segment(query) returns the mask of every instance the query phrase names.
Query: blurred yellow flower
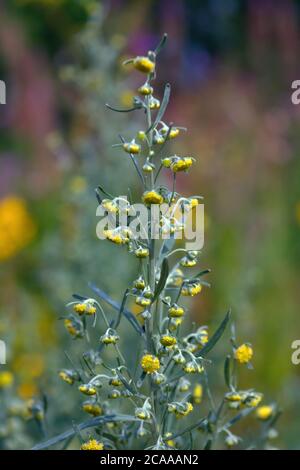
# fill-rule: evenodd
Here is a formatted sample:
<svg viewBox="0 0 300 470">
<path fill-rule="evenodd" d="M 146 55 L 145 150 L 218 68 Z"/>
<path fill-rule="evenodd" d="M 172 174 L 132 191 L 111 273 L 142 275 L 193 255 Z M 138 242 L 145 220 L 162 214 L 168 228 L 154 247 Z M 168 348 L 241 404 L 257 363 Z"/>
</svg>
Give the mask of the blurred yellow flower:
<svg viewBox="0 0 300 470">
<path fill-rule="evenodd" d="M 0 372 L 0 389 L 10 388 L 9 387 L 13 385 L 14 378 L 12 373 L 8 371 L 2 371 L 4 372 Z"/>
<path fill-rule="evenodd" d="M 36 232 L 36 227 L 29 213 L 25 202 L 22 198 L 15 196 L 8 196 L 0 200 L 0 261 L 6 260 L 12 257 L 26 246 L 33 238 Z"/>
<path fill-rule="evenodd" d="M 265 405 L 258 408 L 257 407 L 256 414 L 257 418 L 261 420 L 266 420 L 270 418 L 272 416 L 273 412 L 273 407 L 268 405 Z"/>
<path fill-rule="evenodd" d="M 77 194 L 82 193 L 86 190 L 87 186 L 87 182 L 86 179 L 80 176 L 74 176 L 71 180 L 69 186 L 72 193 Z"/>
<path fill-rule="evenodd" d="M 26 382 L 24 382 L 18 386 L 17 393 L 20 398 L 25 400 L 33 398 L 33 397 L 38 395 L 38 390 L 37 385 L 30 381 Z"/>
<path fill-rule="evenodd" d="M 196 383 L 194 387 L 192 396 L 194 404 L 200 404 L 202 400 L 203 392 L 203 388 L 201 384 L 197 383 Z"/>
<path fill-rule="evenodd" d="M 24 378 L 32 378 L 32 379 L 40 377 L 43 373 L 45 368 L 45 363 L 43 357 L 39 354 L 35 353 L 31 354 L 27 353 L 25 354 L 21 354 L 17 356 L 12 365 L 13 369 L 18 376 L 22 376 Z"/>
<path fill-rule="evenodd" d="M 126 108 L 128 108 L 132 106 L 133 102 L 134 94 L 132 91 L 133 90 L 123 90 L 121 94 L 119 100 L 120 98 L 120 104 Z"/>
</svg>

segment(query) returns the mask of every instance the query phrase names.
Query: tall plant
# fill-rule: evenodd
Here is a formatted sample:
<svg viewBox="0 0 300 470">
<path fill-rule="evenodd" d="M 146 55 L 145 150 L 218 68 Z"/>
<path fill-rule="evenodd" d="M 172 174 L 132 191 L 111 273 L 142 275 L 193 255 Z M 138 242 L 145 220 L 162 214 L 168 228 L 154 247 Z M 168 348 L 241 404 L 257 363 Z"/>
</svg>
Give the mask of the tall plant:
<svg viewBox="0 0 300 470">
<path fill-rule="evenodd" d="M 218 372 L 211 373 L 213 362 L 208 357 L 230 322 L 230 311 L 213 335 L 209 336 L 207 327 L 202 325 L 190 325 L 185 298 L 201 294 L 207 283 L 203 278 L 210 272 L 207 268 L 194 273 L 199 254 L 198 250 L 189 250 L 184 245 L 176 246 L 176 235 L 184 229 L 187 222 L 187 214 L 193 215 L 202 198 L 198 196 L 182 196 L 176 189 L 176 175 L 181 172 L 188 173 L 195 160 L 189 156 L 167 156 L 167 144 L 185 129 L 163 120 L 170 96 L 170 85 L 166 84 L 162 101 L 155 97 L 153 83 L 156 77 L 157 58 L 166 41 L 166 34 L 157 48 L 146 55 L 127 60 L 125 64 L 145 75 L 145 81 L 138 89 L 138 95 L 134 97 L 132 109 L 121 110 L 108 105 L 111 110 L 122 112 L 141 110 L 146 118 L 145 129 L 138 132 L 131 141 L 120 135 L 120 143 L 116 144 L 131 160 L 141 184 L 140 199 L 148 215 L 147 223 L 141 224 L 144 236 L 139 238 L 124 220 L 129 221 L 137 214 L 130 193 L 127 198 L 111 195 L 100 185 L 96 191 L 99 204 L 108 216 L 109 225 L 101 234 L 106 241 L 127 249 L 140 262 L 136 280 L 126 289 L 120 305 L 94 284 L 90 285 L 97 298 L 74 296 L 74 301 L 68 304 L 69 313 L 64 318 L 65 327 L 72 337 L 88 341 L 88 348 L 77 365 L 70 357 L 72 368 L 60 370 L 59 375 L 67 384 L 78 387 L 78 392 L 87 398 L 82 403 L 83 410 L 94 418 L 74 426 L 71 430 L 35 447 L 39 449 L 62 443 L 65 449 L 76 436 L 81 442 L 81 450 L 119 449 L 208 449 L 216 447 L 241 445 L 241 438 L 232 433 L 232 426 L 255 410 L 256 417 L 263 422 L 262 429 L 252 447 L 268 447 L 270 439 L 277 434 L 273 427 L 280 414 L 275 404 L 261 406 L 262 394 L 254 390 L 239 390 L 236 370 L 240 364 L 250 367 L 254 351 L 249 343 L 239 345 L 236 341 L 233 325 L 231 329 L 230 350 L 224 361 L 225 390 L 223 394 L 211 390 L 210 382 L 215 384 Z M 172 175 L 173 184 L 170 189 L 159 182 L 163 168 Z M 159 207 L 155 230 L 156 237 L 153 236 L 153 206 Z M 128 303 L 132 298 L 140 310 L 138 315 L 133 314 Z M 97 344 L 90 350 L 90 339 L 96 331 L 98 337 Z M 114 312 L 106 310 L 106 303 Z M 123 329 L 126 321 L 129 328 Z"/>
</svg>

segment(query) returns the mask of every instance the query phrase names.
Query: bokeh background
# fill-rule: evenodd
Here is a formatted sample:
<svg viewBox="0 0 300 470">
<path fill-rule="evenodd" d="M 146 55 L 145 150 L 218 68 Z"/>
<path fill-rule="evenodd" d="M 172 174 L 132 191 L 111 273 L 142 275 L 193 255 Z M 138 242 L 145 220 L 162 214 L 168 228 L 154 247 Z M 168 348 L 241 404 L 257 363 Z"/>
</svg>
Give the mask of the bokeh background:
<svg viewBox="0 0 300 470">
<path fill-rule="evenodd" d="M 124 253 L 96 239 L 96 201 L 93 188 L 102 183 L 111 193 L 125 194 L 129 185 L 134 194 L 136 181 L 127 163 L 111 145 L 116 142 L 116 135 L 125 128 L 129 134 L 138 129 L 139 115 L 114 115 L 104 108 L 106 102 L 125 107 L 130 105 L 138 77 L 123 70 L 120 63 L 128 56 L 141 54 L 155 46 L 165 31 L 170 39 L 159 59 L 159 78 L 157 84 L 160 95 L 167 80 L 172 84 L 172 98 L 168 113 L 168 119 L 188 128 L 188 133 L 175 143 L 177 152 L 197 156 L 197 163 L 188 178 L 179 178 L 179 189 L 188 194 L 201 194 L 205 197 L 206 229 L 201 265 L 212 269 L 210 290 L 192 303 L 192 318 L 203 323 L 219 322 L 228 307 L 232 308 L 241 340 L 249 340 L 255 348 L 255 370 L 251 372 L 251 384 L 279 403 L 284 411 L 280 427 L 280 445 L 284 448 L 300 448 L 300 367 L 291 364 L 291 343 L 300 337 L 299 298 L 300 258 L 300 109 L 291 103 L 291 82 L 300 78 L 300 0 L 167 0 L 161 1 L 11 0 L 0 4 L 0 78 L 7 83 L 7 104 L 0 107 L 0 338 L 6 341 L 8 348 L 7 365 L 0 367 L 13 373 L 14 381 L 10 397 L 16 409 L 21 402 L 35 396 L 47 395 L 49 411 L 48 425 L 51 430 L 64 430 L 77 415 L 76 400 L 64 400 L 64 385 L 59 383 L 56 370 L 66 363 L 64 351 L 70 349 L 70 341 L 59 319 L 73 292 L 91 295 L 86 284 L 92 280 L 117 300 L 135 276 L 137 265 Z M 0 420 L 0 441 L 3 448 L 28 448 L 41 437 L 34 425 L 14 418 Z"/>
</svg>

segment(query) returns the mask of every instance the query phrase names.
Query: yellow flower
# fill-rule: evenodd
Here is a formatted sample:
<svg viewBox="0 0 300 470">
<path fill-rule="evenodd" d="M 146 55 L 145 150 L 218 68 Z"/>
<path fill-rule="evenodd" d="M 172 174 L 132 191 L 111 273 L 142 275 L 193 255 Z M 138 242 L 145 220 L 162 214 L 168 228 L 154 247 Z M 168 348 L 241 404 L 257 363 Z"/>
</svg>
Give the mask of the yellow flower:
<svg viewBox="0 0 300 470">
<path fill-rule="evenodd" d="M 203 388 L 201 384 L 197 383 L 198 384 L 195 384 L 192 395 L 194 404 L 200 404 L 202 400 L 203 392 Z"/>
<path fill-rule="evenodd" d="M 180 350 L 176 355 L 173 356 L 173 359 L 176 364 L 181 364 L 181 365 L 186 363 L 186 360 Z"/>
<path fill-rule="evenodd" d="M 153 72 L 156 64 L 147 57 L 143 56 L 138 56 L 133 60 L 133 64 L 134 68 L 141 72 L 146 73 L 148 74 Z"/>
<path fill-rule="evenodd" d="M 135 280 L 133 284 L 134 288 L 141 290 L 145 288 L 145 282 L 142 276 L 139 277 L 139 278 Z"/>
<path fill-rule="evenodd" d="M 142 95 L 146 96 L 151 94 L 153 93 L 153 89 L 149 84 L 145 83 L 145 84 L 138 88 L 138 92 Z"/>
<path fill-rule="evenodd" d="M 104 447 L 103 443 L 100 442 L 95 439 L 92 439 L 86 442 L 81 445 L 81 450 L 103 450 L 104 448 Z"/>
<path fill-rule="evenodd" d="M 170 331 L 174 331 L 175 330 L 180 326 L 182 322 L 182 318 L 172 318 L 169 326 Z"/>
<path fill-rule="evenodd" d="M 258 406 L 262 400 L 263 396 L 261 393 L 252 392 L 248 394 L 247 395 L 243 401 L 243 405 L 247 406 L 248 407 L 254 408 Z"/>
<path fill-rule="evenodd" d="M 168 313 L 171 318 L 179 318 L 183 316 L 185 312 L 184 308 L 177 305 L 178 304 L 174 304 L 168 309 Z"/>
<path fill-rule="evenodd" d="M 147 354 L 143 356 L 141 360 L 141 366 L 145 373 L 146 372 L 148 374 L 152 374 L 160 369 L 160 362 L 158 358 L 150 354 Z"/>
<path fill-rule="evenodd" d="M 174 337 L 169 335 L 165 335 L 160 338 L 160 342 L 163 346 L 167 347 L 171 347 L 175 345 L 177 343 L 177 339 Z"/>
<path fill-rule="evenodd" d="M 164 126 L 160 131 L 162 135 L 166 136 L 168 133 L 169 131 L 169 135 L 168 138 L 171 139 L 172 139 L 178 136 L 180 132 L 180 129 L 175 127 L 172 128 L 170 132 L 168 126 Z"/>
<path fill-rule="evenodd" d="M 86 312 L 87 308 L 87 305 L 83 303 L 78 303 L 73 306 L 73 310 L 80 315 L 82 315 Z"/>
<path fill-rule="evenodd" d="M 172 163 L 172 159 L 169 157 L 165 157 L 167 158 L 162 159 L 162 161 L 161 161 L 163 166 L 166 168 L 170 168 L 170 167 Z"/>
<path fill-rule="evenodd" d="M 149 411 L 143 408 L 137 408 L 135 411 L 135 416 L 140 419 L 142 420 L 146 420 L 150 419 L 151 415 Z"/>
<path fill-rule="evenodd" d="M 129 242 L 128 234 L 124 233 L 119 230 L 104 230 L 103 234 L 108 240 L 118 245 L 120 245 L 125 244 Z"/>
<path fill-rule="evenodd" d="M 194 362 L 188 362 L 183 368 L 184 371 L 189 374 L 194 373 L 202 373 L 204 370 L 203 366 L 200 365 Z"/>
<path fill-rule="evenodd" d="M 101 206 L 106 210 L 111 213 L 116 213 L 118 212 L 118 208 L 117 204 L 113 201 L 109 199 L 103 199 L 101 203 Z"/>
<path fill-rule="evenodd" d="M 148 191 L 144 192 L 142 199 L 143 201 L 146 205 L 157 204 L 162 204 L 163 202 L 163 196 L 156 191 L 154 190 L 150 190 L 152 191 Z"/>
<path fill-rule="evenodd" d="M 83 384 L 78 387 L 79 391 L 86 395 L 92 396 L 97 394 L 96 389 L 93 385 L 89 384 Z"/>
<path fill-rule="evenodd" d="M 191 209 L 195 207 L 199 204 L 199 200 L 195 198 L 190 198 L 189 201 L 189 206 Z"/>
<path fill-rule="evenodd" d="M 184 296 L 194 296 L 201 292 L 202 290 L 202 286 L 200 283 L 195 281 L 196 282 L 190 283 L 188 284 L 183 286 L 181 293 Z"/>
<path fill-rule="evenodd" d="M 189 257 L 185 257 L 181 259 L 180 264 L 183 267 L 193 267 L 197 264 L 197 260 L 195 259 L 190 259 Z"/>
<path fill-rule="evenodd" d="M 81 303 L 77 303 L 73 306 L 73 310 L 81 316 L 82 315 L 86 313 L 88 315 L 94 315 L 96 312 L 96 308 L 93 304 L 93 302 L 87 301 L 88 302 Z"/>
<path fill-rule="evenodd" d="M 96 311 L 96 307 L 92 306 L 93 305 L 88 305 L 86 313 L 88 315 L 95 315 Z"/>
<path fill-rule="evenodd" d="M 153 138 L 153 143 L 156 144 L 161 145 L 165 142 L 165 138 L 159 133 L 157 131 Z"/>
<path fill-rule="evenodd" d="M 122 386 L 123 384 L 121 380 L 116 376 L 117 377 L 112 377 L 114 378 L 110 379 L 109 384 L 113 386 Z"/>
<path fill-rule="evenodd" d="M 181 269 L 177 268 L 172 272 L 172 273 L 169 278 L 167 284 L 168 287 L 180 287 L 182 284 L 184 275 Z"/>
<path fill-rule="evenodd" d="M 225 440 L 225 444 L 230 448 L 238 444 L 240 440 L 241 439 L 232 434 L 231 434 L 227 436 L 226 436 Z"/>
<path fill-rule="evenodd" d="M 75 322 L 68 318 L 64 320 L 64 325 L 66 329 L 71 336 L 78 336 L 80 335 L 80 331 L 77 327 Z"/>
<path fill-rule="evenodd" d="M 143 307 L 147 307 L 147 306 L 151 305 L 151 299 L 141 296 L 137 296 L 135 300 L 136 304 Z"/>
<path fill-rule="evenodd" d="M 71 385 L 74 383 L 75 379 L 74 375 L 71 371 L 65 370 L 63 370 L 59 372 L 59 376 L 62 380 Z"/>
<path fill-rule="evenodd" d="M 253 355 L 253 350 L 251 346 L 247 344 L 242 344 L 242 345 L 238 347 L 235 351 L 235 358 L 239 363 L 243 364 L 247 364 L 252 359 Z"/>
<path fill-rule="evenodd" d="M 120 339 L 116 332 L 110 328 L 106 331 L 106 333 L 100 337 L 100 342 L 101 342 L 106 345 L 112 344 L 116 344 L 119 340 Z"/>
<path fill-rule="evenodd" d="M 191 166 L 193 163 L 193 159 L 189 157 L 183 157 L 181 158 L 175 159 L 171 165 L 171 168 L 173 172 L 187 171 Z"/>
<path fill-rule="evenodd" d="M 266 420 L 270 418 L 272 416 L 273 412 L 273 407 L 268 405 L 264 405 L 257 408 L 256 413 L 257 418 L 261 420 Z"/>
<path fill-rule="evenodd" d="M 152 173 L 154 171 L 155 167 L 154 165 L 146 162 L 143 166 L 142 169 L 145 173 Z"/>
<path fill-rule="evenodd" d="M 82 405 L 82 409 L 86 412 L 93 416 L 99 416 L 103 414 L 103 410 L 100 405 L 92 401 L 85 401 Z"/>
<path fill-rule="evenodd" d="M 149 108 L 153 110 L 154 109 L 159 109 L 160 107 L 160 101 L 157 99 L 151 96 L 149 102 Z"/>
<path fill-rule="evenodd" d="M 202 346 L 203 346 L 208 343 L 209 338 L 208 334 L 207 327 L 202 327 L 198 329 L 196 339 L 198 343 Z"/>
<path fill-rule="evenodd" d="M 7 371 L 2 371 L 4 372 L 0 372 L 0 389 L 3 389 L 11 387 L 13 383 L 14 379 L 13 375 L 11 372 Z"/>
<path fill-rule="evenodd" d="M 171 439 L 172 435 L 173 434 L 169 432 L 165 434 L 164 439 L 166 444 L 170 447 L 174 448 L 176 444 L 175 445 L 175 441 Z M 168 438 L 170 439 L 167 439 Z"/>
<path fill-rule="evenodd" d="M 16 196 L 8 196 L 0 201 L 0 261 L 4 261 L 12 257 L 32 241 L 36 232 L 36 227 L 28 211 L 27 206 L 24 200 Z"/>
<path fill-rule="evenodd" d="M 109 393 L 108 398 L 112 399 L 116 399 L 120 397 L 121 396 L 121 392 L 118 390 L 113 390 L 113 391 Z"/>
<path fill-rule="evenodd" d="M 168 406 L 168 411 L 172 413 L 174 413 L 177 418 L 181 418 L 188 415 L 189 414 L 193 411 L 193 407 L 192 403 L 188 402 L 184 402 L 186 403 L 170 403 Z"/>
<path fill-rule="evenodd" d="M 171 139 L 177 137 L 179 135 L 180 131 L 178 128 L 172 128 L 169 134 L 169 138 Z"/>
<path fill-rule="evenodd" d="M 123 149 L 128 153 L 132 154 L 136 154 L 140 153 L 141 149 L 140 145 L 139 145 L 134 142 L 130 142 L 132 143 L 124 143 L 123 145 Z"/>
<path fill-rule="evenodd" d="M 166 378 L 165 375 L 155 372 L 152 377 L 154 383 L 158 385 L 159 385 L 166 382 Z"/>
<path fill-rule="evenodd" d="M 149 256 L 149 250 L 146 248 L 138 247 L 140 248 L 137 248 L 134 252 L 137 258 L 145 258 Z"/>
<path fill-rule="evenodd" d="M 236 392 L 230 392 L 226 394 L 225 397 L 226 400 L 232 402 L 240 402 L 242 399 L 242 395 L 240 393 Z"/>
<path fill-rule="evenodd" d="M 180 379 L 179 383 L 178 390 L 182 393 L 189 391 L 191 384 L 189 381 L 183 378 L 181 379 Z"/>
</svg>

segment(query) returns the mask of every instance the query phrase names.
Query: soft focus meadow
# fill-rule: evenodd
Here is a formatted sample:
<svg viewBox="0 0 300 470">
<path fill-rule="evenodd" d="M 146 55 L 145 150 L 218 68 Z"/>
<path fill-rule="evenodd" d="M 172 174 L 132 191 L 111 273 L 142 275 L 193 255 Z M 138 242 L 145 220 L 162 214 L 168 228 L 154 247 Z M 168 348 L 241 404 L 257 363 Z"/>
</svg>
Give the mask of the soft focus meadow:
<svg viewBox="0 0 300 470">
<path fill-rule="evenodd" d="M 300 237 L 300 111 L 291 101 L 291 83 L 300 77 L 300 2 L 296 0 L 240 0 L 170 1 L 11 0 L 0 4 L 0 77 L 7 85 L 7 104 L 0 106 L 0 337 L 7 344 L 7 364 L 0 367 L 0 449 L 27 449 L 85 419 L 76 388 L 67 388 L 57 373 L 61 368 L 70 366 L 68 358 L 78 359 L 82 352 L 76 341 L 72 341 L 64 326 L 65 306 L 74 293 L 93 296 L 87 284 L 92 281 L 119 303 L 125 289 L 136 277 L 138 264 L 128 253 L 96 238 L 96 206 L 95 189 L 100 183 L 112 194 L 138 193 L 138 183 L 126 158 L 113 146 L 119 133 L 125 129 L 129 136 L 137 132 L 141 123 L 139 114 L 113 114 L 104 105 L 108 102 L 120 108 L 131 107 L 134 90 L 140 83 L 140 77 L 121 65 L 127 58 L 144 53 L 155 46 L 166 30 L 170 39 L 158 58 L 160 73 L 155 85 L 161 98 L 166 80 L 172 84 L 172 97 L 166 119 L 189 128 L 176 141 L 176 153 L 197 156 L 197 162 L 187 178 L 179 176 L 176 190 L 205 197 L 205 243 L 200 258 L 200 267 L 212 269 L 209 279 L 211 286 L 204 294 L 190 300 L 190 318 L 214 331 L 231 307 L 239 343 L 250 342 L 254 351 L 253 370 L 241 369 L 241 388 L 252 387 L 264 393 L 264 403 L 277 402 L 283 412 L 277 427 L 279 434 L 273 445 L 283 449 L 299 449 L 300 403 L 300 367 L 291 363 L 291 343 L 300 337 L 299 301 Z M 220 341 L 213 354 L 213 358 L 224 357 L 225 343 Z M 131 331 L 125 322 L 121 333 L 131 335 Z M 240 432 L 248 431 L 246 423 L 240 422 Z M 131 311 L 139 313 L 132 301 Z M 169 186 L 173 181 L 164 173 Z M 38 418 L 46 411 L 45 419 Z"/>
</svg>

